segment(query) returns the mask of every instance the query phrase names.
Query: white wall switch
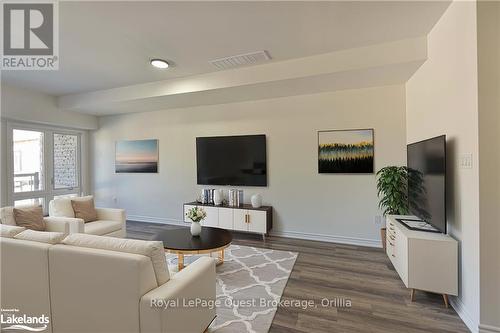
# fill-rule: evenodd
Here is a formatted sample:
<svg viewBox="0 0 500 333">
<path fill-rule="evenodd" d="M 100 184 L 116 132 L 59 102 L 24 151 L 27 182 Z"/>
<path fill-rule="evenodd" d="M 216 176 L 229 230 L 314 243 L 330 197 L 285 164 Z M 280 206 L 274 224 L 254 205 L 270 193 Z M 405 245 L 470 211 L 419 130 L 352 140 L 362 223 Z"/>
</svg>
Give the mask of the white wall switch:
<svg viewBox="0 0 500 333">
<path fill-rule="evenodd" d="M 462 154 L 460 157 L 460 162 L 459 160 L 460 166 L 460 168 L 465 169 L 472 169 L 473 167 L 472 158 L 472 154 L 470 153 L 466 154 Z"/>
</svg>

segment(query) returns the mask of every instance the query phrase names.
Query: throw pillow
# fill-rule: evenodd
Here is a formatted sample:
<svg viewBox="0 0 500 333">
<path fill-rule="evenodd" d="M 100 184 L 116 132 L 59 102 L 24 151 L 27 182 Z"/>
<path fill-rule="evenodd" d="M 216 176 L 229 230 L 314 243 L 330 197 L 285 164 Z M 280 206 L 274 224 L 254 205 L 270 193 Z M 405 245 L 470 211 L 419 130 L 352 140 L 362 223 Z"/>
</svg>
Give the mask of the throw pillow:
<svg viewBox="0 0 500 333">
<path fill-rule="evenodd" d="M 32 207 L 21 207 L 13 209 L 15 223 L 19 226 L 38 231 L 46 231 L 46 224 L 43 218 L 43 210 L 41 206 L 34 206 Z"/>
<path fill-rule="evenodd" d="M 75 214 L 75 218 L 79 218 L 84 220 L 85 223 L 95 221 L 97 220 L 97 212 L 94 205 L 94 201 L 93 198 L 91 198 L 87 200 L 71 200 L 71 203 Z"/>
</svg>

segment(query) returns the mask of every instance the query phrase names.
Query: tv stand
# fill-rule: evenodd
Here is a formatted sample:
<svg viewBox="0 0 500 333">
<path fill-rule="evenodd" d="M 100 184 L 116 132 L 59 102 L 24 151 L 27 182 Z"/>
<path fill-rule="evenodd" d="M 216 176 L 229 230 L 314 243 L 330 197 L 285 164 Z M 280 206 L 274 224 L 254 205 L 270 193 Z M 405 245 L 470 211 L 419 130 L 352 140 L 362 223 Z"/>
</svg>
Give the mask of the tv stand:
<svg viewBox="0 0 500 333">
<path fill-rule="evenodd" d="M 450 236 L 446 234 L 422 231 L 412 230 L 403 225 L 398 219 L 418 219 L 413 216 L 402 216 L 388 215 L 387 222 L 386 252 L 393 265 L 406 287 L 411 289 L 411 301 L 415 301 L 415 291 L 419 290 L 442 294 L 445 306 L 448 307 L 448 295 L 458 295 L 458 242 Z"/>
<path fill-rule="evenodd" d="M 184 221 L 188 223 L 192 222 L 185 216 L 188 210 L 195 207 L 202 207 L 208 215 L 202 223 L 202 225 L 207 226 L 220 228 L 237 231 L 261 234 L 264 241 L 269 231 L 272 229 L 273 219 L 273 211 L 271 206 L 262 206 L 258 208 L 255 208 L 247 204 L 239 206 L 230 206 L 222 205 L 218 206 L 211 204 L 204 204 L 196 202 L 184 203 Z"/>
</svg>

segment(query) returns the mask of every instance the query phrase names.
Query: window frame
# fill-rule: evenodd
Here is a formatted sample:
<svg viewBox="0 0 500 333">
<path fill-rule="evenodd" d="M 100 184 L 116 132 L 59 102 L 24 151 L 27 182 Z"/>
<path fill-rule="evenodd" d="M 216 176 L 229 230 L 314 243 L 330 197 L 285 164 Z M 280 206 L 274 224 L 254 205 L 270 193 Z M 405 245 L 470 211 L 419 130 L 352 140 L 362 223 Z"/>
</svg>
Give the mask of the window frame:
<svg viewBox="0 0 500 333">
<path fill-rule="evenodd" d="M 84 168 L 83 161 L 83 151 L 82 147 L 86 133 L 85 131 L 61 127 L 55 127 L 30 123 L 16 122 L 7 122 L 7 169 L 7 203 L 12 206 L 19 200 L 43 198 L 43 209 L 47 214 L 49 202 L 56 196 L 73 194 L 82 195 L 84 192 L 83 186 L 84 182 L 83 175 Z M 14 192 L 14 151 L 13 130 L 21 130 L 43 132 L 43 188 L 39 190 L 24 192 Z M 54 178 L 54 134 L 61 134 L 76 135 L 78 144 L 77 153 L 77 177 L 78 187 L 66 188 L 55 189 Z"/>
</svg>

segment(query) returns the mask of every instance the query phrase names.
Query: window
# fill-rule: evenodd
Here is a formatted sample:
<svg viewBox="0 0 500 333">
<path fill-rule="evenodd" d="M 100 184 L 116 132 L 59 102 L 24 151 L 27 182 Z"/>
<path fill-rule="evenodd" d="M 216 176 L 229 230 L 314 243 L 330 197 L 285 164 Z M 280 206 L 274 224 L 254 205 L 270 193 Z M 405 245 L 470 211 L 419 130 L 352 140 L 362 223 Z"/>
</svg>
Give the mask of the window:
<svg viewBox="0 0 500 333">
<path fill-rule="evenodd" d="M 14 167 L 14 192 L 29 192 L 42 190 L 44 185 L 44 163 L 43 156 L 44 132 L 13 129 Z M 16 164 L 16 152 L 18 160 Z"/>
<path fill-rule="evenodd" d="M 58 195 L 54 196 L 54 199 L 69 198 L 78 197 L 79 195 L 78 193 L 74 193 L 72 194 Z"/>
<path fill-rule="evenodd" d="M 20 173 L 22 169 L 22 152 L 20 151 L 14 151 L 14 172 L 16 173 Z"/>
<path fill-rule="evenodd" d="M 15 207 L 30 206 L 45 206 L 44 203 L 44 199 L 42 198 L 29 198 L 31 199 L 26 199 L 18 200 L 14 201 L 14 205 Z"/>
<path fill-rule="evenodd" d="M 42 205 L 46 213 L 49 201 L 55 198 L 77 196 L 81 194 L 81 140 L 82 132 L 70 130 L 53 129 L 42 126 L 18 124 L 9 123 L 8 127 L 9 133 L 8 138 L 11 151 L 9 166 L 10 179 L 9 184 L 9 204 L 17 206 L 30 205 Z"/>
<path fill-rule="evenodd" d="M 53 137 L 54 161 L 53 180 L 54 178 L 54 189 L 68 188 L 69 189 L 78 187 L 78 162 L 78 135 L 63 134 L 55 133 Z"/>
</svg>

